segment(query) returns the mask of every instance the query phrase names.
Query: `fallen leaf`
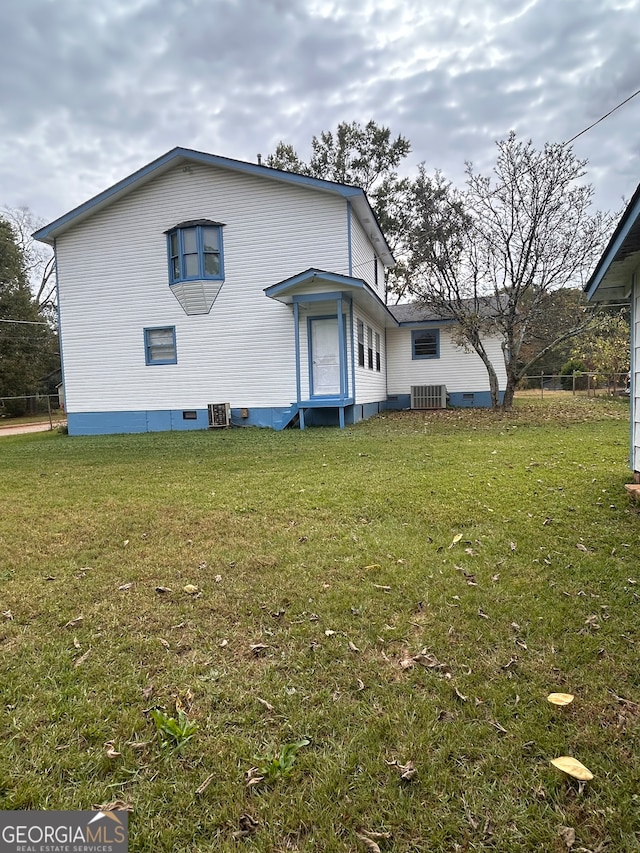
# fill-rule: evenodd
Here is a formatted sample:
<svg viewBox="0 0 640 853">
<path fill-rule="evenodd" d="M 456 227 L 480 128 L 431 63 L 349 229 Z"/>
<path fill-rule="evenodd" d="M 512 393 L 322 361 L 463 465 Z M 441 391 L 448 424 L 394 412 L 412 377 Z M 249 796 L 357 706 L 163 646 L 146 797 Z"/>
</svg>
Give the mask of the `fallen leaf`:
<svg viewBox="0 0 640 853">
<path fill-rule="evenodd" d="M 106 756 L 112 759 L 120 756 L 122 754 L 114 748 L 114 741 L 110 741 L 103 744 L 106 748 Z"/>
<path fill-rule="evenodd" d="M 367 850 L 372 851 L 372 853 L 381 853 L 381 849 L 377 843 L 372 839 L 362 834 L 356 833 L 357 839 L 365 846 Z"/>
<path fill-rule="evenodd" d="M 478 610 L 478 616 L 482 617 L 481 618 L 487 619 L 491 618 L 480 608 Z"/>
<path fill-rule="evenodd" d="M 357 680 L 358 687 L 358 691 L 361 691 L 365 689 L 365 685 L 363 681 L 359 678 Z"/>
<path fill-rule="evenodd" d="M 417 771 L 412 761 L 408 761 L 405 765 L 400 764 L 396 759 L 392 761 L 386 761 L 386 765 L 395 767 L 400 774 L 400 778 L 404 781 L 413 781 L 417 776 Z"/>
<path fill-rule="evenodd" d="M 264 780 L 264 776 L 259 775 L 259 771 L 257 767 L 251 767 L 246 772 L 245 777 L 245 781 L 246 787 L 251 787 L 255 786 L 259 784 Z"/>
<path fill-rule="evenodd" d="M 140 741 L 126 741 L 126 745 L 135 750 L 140 750 L 146 748 L 152 741 L 138 742 Z"/>
<path fill-rule="evenodd" d="M 381 849 L 377 843 L 372 839 L 362 834 L 356 833 L 356 836 L 359 840 L 366 848 L 368 850 L 373 852 L 371 853 L 381 853 Z"/>
<path fill-rule="evenodd" d="M 359 653 L 360 649 L 351 641 L 348 641 L 348 646 L 351 651 L 355 653 Z"/>
<path fill-rule="evenodd" d="M 330 636 L 334 636 L 336 633 L 336 631 L 330 629 L 326 629 L 324 632 L 325 636 L 330 637 Z"/>
<path fill-rule="evenodd" d="M 84 616 L 80 615 L 70 620 L 63 626 L 64 628 L 73 627 L 79 624 L 83 621 L 83 617 Z"/>
<path fill-rule="evenodd" d="M 572 827 L 564 826 L 558 826 L 558 833 L 564 842 L 569 850 L 575 843 L 575 831 Z"/>
<path fill-rule="evenodd" d="M 454 536 L 449 548 L 453 548 L 457 543 L 461 541 L 463 534 L 459 533 Z"/>
<path fill-rule="evenodd" d="M 467 696 L 463 695 L 458 689 L 458 688 L 454 686 L 454 691 L 457 698 L 464 702 L 468 701 L 467 700 Z"/>
<path fill-rule="evenodd" d="M 213 780 L 216 774 L 211 773 L 201 784 L 195 791 L 195 795 L 202 795 Z"/>
<path fill-rule="evenodd" d="M 9 621 L 13 621 L 13 615 L 11 610 L 7 610 L 2 612 L 2 615 L 4 619 Z"/>
<path fill-rule="evenodd" d="M 133 585 L 132 581 L 121 585 L 118 588 L 119 591 L 124 591 L 130 589 Z"/>
<path fill-rule="evenodd" d="M 265 652 L 269 647 L 265 644 L 258 643 L 256 644 L 250 644 L 250 650 L 254 656 L 259 656 Z"/>
<path fill-rule="evenodd" d="M 574 695 L 566 693 L 562 693 L 555 692 L 550 694 L 546 697 L 549 703 L 559 706 L 565 706 L 570 704 L 574 700 Z"/>
<path fill-rule="evenodd" d="M 143 698 L 147 699 L 150 698 L 153 693 L 154 688 L 152 684 L 149 684 L 148 686 L 142 689 L 142 694 Z"/>
<path fill-rule="evenodd" d="M 170 645 L 168 641 L 167 641 L 163 638 L 159 638 L 160 643 L 168 650 L 170 649 Z"/>
<path fill-rule="evenodd" d="M 91 650 L 90 647 L 87 651 L 74 662 L 74 668 L 77 668 L 82 665 L 86 661 L 90 654 Z"/>
<path fill-rule="evenodd" d="M 515 552 L 517 550 L 517 546 L 515 542 L 511 541 L 510 543 L 510 547 L 511 551 Z"/>
<path fill-rule="evenodd" d="M 73 639 L 73 644 L 74 646 L 78 651 L 81 647 L 81 645 L 76 636 Z"/>
<path fill-rule="evenodd" d="M 551 760 L 551 764 L 558 769 L 568 775 L 581 781 L 589 781 L 594 778 L 593 774 L 583 764 L 573 757 L 567 756 L 562 756 L 555 759 Z"/>
<path fill-rule="evenodd" d="M 93 809 L 99 811 L 123 811 L 132 812 L 134 808 L 132 804 L 122 800 L 117 800 L 104 804 L 97 804 L 93 806 Z"/>
<path fill-rule="evenodd" d="M 267 701 L 259 697 L 256 697 L 258 702 L 270 712 L 272 712 L 275 710 L 273 705 L 272 705 Z"/>
<path fill-rule="evenodd" d="M 237 839 L 246 837 L 256 832 L 259 827 L 259 823 L 250 815 L 246 814 L 242 814 L 239 819 L 239 823 L 240 829 L 233 833 L 233 837 Z"/>
<path fill-rule="evenodd" d="M 188 594 L 190 595 L 194 595 L 198 593 L 199 589 L 196 585 L 192 584 L 188 584 L 183 587 L 183 591 Z"/>
<path fill-rule="evenodd" d="M 373 586 L 376 588 L 386 592 L 390 592 L 392 588 L 391 586 L 375 584 L 374 582 Z"/>
<path fill-rule="evenodd" d="M 577 543 L 576 546 L 577 549 L 583 552 L 589 552 L 589 550 L 585 545 L 581 543 Z"/>
<path fill-rule="evenodd" d="M 214 579 L 216 583 L 220 583 L 222 580 L 222 576 L 218 574 L 217 574 Z"/>
<path fill-rule="evenodd" d="M 164 594 L 171 593 L 172 589 L 162 586 L 157 586 L 155 589 L 156 592 L 160 594 Z"/>
<path fill-rule="evenodd" d="M 371 570 L 380 568 L 380 565 L 378 564 L 372 564 L 363 567 L 363 570 Z"/>
</svg>

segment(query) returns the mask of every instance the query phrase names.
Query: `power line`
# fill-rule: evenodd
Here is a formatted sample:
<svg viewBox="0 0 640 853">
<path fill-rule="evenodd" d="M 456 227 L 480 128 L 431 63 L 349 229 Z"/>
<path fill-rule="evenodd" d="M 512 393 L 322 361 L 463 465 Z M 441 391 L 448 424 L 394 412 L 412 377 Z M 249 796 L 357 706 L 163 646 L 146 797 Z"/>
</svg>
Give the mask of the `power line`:
<svg viewBox="0 0 640 853">
<path fill-rule="evenodd" d="M 569 145 L 579 137 L 586 133 L 611 115 L 638 95 L 640 94 L 640 89 L 639 89 L 594 122 L 566 141 L 561 145 L 565 146 Z"/>
</svg>

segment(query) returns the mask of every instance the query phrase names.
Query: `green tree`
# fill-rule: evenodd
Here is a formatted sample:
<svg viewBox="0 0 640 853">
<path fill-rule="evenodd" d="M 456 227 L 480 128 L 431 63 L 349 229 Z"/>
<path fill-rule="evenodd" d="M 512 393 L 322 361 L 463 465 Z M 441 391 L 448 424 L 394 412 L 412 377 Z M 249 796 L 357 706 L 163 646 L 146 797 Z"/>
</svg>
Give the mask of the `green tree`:
<svg viewBox="0 0 640 853">
<path fill-rule="evenodd" d="M 55 368 L 59 363 L 55 334 L 40 311 L 29 285 L 25 259 L 10 223 L 4 219 L 0 219 L 0 397 L 18 397 L 36 392 L 43 376 Z M 20 414 L 25 407 L 24 401 L 12 401 L 4 407 L 12 414 Z"/>
<path fill-rule="evenodd" d="M 408 250 L 411 221 L 407 214 L 411 180 L 399 177 L 398 169 L 411 150 L 410 141 L 401 135 L 392 138 L 390 129 L 371 120 L 364 126 L 356 122 L 341 122 L 335 131 L 325 131 L 311 140 L 312 156 L 306 163 L 289 143 L 279 142 L 274 153 L 267 156 L 265 164 L 270 167 L 360 187 L 364 189 L 392 251 L 401 262 Z M 389 279 L 395 281 L 400 276 L 404 282 L 404 264 L 400 263 L 397 269 L 391 272 Z"/>
<path fill-rule="evenodd" d="M 405 290 L 437 313 L 457 322 L 462 343 L 476 351 L 487 368 L 493 407 L 500 406 L 496 367 L 483 344 L 488 333 L 499 336 L 507 379 L 502 407 L 511 408 L 517 383 L 541 357 L 591 326 L 593 316 L 578 303 L 561 324 L 553 313 L 553 294 L 563 288 L 573 288 L 576 294 L 603 249 L 613 221 L 611 215 L 591 211 L 593 188 L 580 182 L 585 174 L 586 161 L 577 159 L 567 146 L 547 144 L 542 151 L 534 148 L 532 142 L 519 142 L 513 133 L 505 140 L 498 142 L 498 158 L 491 177 L 479 174 L 467 163 L 465 191 L 459 192 L 438 175 L 430 179 L 421 168 L 418 180 L 413 183 L 413 243 L 406 274 Z M 547 324 L 551 332 L 536 340 L 537 332 Z"/>
<path fill-rule="evenodd" d="M 622 311 L 612 314 L 603 314 L 598 325 L 589 330 L 576 341 L 572 351 L 573 358 L 580 360 L 588 370 L 606 377 L 607 383 L 614 391 L 624 383 L 624 378 L 630 367 L 630 325 L 627 311 Z"/>
</svg>

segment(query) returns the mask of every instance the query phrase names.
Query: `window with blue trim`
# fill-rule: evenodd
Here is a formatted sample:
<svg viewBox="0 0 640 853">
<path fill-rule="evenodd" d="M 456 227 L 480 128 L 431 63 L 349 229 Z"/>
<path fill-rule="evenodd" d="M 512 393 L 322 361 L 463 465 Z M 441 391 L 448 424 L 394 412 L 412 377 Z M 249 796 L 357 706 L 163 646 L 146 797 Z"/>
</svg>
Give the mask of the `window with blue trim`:
<svg viewBox="0 0 640 853">
<path fill-rule="evenodd" d="M 428 359 L 439 358 L 439 329 L 412 330 L 412 359 Z"/>
<path fill-rule="evenodd" d="M 174 364 L 177 363 L 176 340 L 175 333 L 175 327 L 144 328 L 145 354 L 146 365 Z"/>
<path fill-rule="evenodd" d="M 183 223 L 167 233 L 169 269 L 169 278 L 171 285 L 181 281 L 204 280 L 208 279 L 219 280 L 224 279 L 222 243 L 222 224 L 206 220 Z"/>
</svg>

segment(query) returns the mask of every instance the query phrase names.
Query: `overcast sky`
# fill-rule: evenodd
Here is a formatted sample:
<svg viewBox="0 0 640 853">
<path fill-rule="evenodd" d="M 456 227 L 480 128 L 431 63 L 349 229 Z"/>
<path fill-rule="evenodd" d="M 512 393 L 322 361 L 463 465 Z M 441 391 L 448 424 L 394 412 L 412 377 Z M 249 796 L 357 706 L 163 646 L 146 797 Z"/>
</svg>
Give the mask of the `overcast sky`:
<svg viewBox="0 0 640 853">
<path fill-rule="evenodd" d="M 411 139 L 412 151 L 405 170 L 409 175 L 422 160 L 430 173 L 438 168 L 461 186 L 466 159 L 487 170 L 495 159 L 495 141 L 512 131 L 540 146 L 569 139 L 640 88 L 640 0 L 302 0 L 3 0 L 0 4 L 0 206 L 25 206 L 49 222 L 177 145 L 249 161 L 273 151 L 279 139 L 291 143 L 305 160 L 309 158 L 311 137 L 342 122 L 374 120 Z M 618 210 L 640 181 L 640 95 L 574 143 L 575 154 L 589 160 L 588 174 L 599 208 Z"/>
</svg>

